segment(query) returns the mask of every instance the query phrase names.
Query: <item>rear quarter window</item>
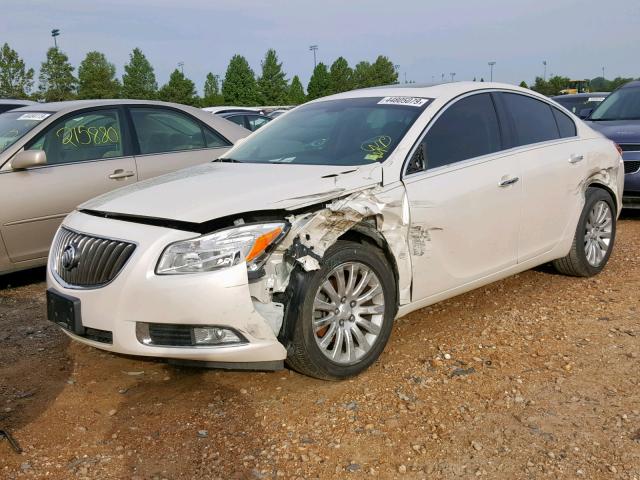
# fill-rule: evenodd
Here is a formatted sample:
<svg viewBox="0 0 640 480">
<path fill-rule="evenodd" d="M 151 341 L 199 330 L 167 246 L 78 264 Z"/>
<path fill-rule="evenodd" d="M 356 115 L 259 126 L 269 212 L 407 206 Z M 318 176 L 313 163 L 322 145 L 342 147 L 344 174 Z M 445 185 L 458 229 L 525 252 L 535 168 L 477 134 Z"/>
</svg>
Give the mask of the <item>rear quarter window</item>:
<svg viewBox="0 0 640 480">
<path fill-rule="evenodd" d="M 576 136 L 577 134 L 575 123 L 573 121 L 570 117 L 556 108 L 551 108 L 556 121 L 559 132 L 561 138 L 567 138 Z"/>
</svg>

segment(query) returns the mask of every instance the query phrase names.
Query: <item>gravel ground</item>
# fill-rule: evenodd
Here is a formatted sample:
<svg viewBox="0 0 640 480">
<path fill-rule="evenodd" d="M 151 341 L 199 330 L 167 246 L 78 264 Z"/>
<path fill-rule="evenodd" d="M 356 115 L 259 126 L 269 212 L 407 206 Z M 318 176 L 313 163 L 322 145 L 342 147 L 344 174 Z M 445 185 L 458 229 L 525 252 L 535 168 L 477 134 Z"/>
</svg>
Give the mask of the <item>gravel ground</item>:
<svg viewBox="0 0 640 480">
<path fill-rule="evenodd" d="M 629 215 L 619 223 L 618 241 L 607 269 L 595 279 L 579 279 L 560 276 L 544 266 L 411 314 L 398 321 L 383 356 L 371 369 L 353 380 L 337 383 L 313 380 L 287 370 L 273 373 L 247 373 L 178 368 L 159 362 L 108 354 L 70 341 L 46 320 L 42 270 L 0 278 L 0 428 L 9 429 L 25 451 L 18 456 L 4 439 L 0 441 L 0 478 L 98 478 L 102 479 L 247 478 L 452 478 L 531 479 L 535 478 L 640 479 L 640 215 Z"/>
</svg>

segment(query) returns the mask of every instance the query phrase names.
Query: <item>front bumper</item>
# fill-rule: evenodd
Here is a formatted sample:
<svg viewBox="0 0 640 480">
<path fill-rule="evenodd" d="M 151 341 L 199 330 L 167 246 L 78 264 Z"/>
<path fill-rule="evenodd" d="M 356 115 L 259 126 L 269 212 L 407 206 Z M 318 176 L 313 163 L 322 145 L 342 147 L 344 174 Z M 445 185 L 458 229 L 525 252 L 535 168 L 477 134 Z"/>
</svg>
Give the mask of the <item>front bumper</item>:
<svg viewBox="0 0 640 480">
<path fill-rule="evenodd" d="M 640 152 L 623 152 L 623 158 L 625 162 L 625 171 L 629 171 L 629 173 L 625 173 L 624 179 L 623 208 L 640 208 L 640 168 L 636 168 L 636 166 L 640 160 Z"/>
<path fill-rule="evenodd" d="M 50 289 L 80 300 L 83 327 L 112 333 L 112 344 L 95 341 L 64 331 L 77 341 L 102 349 L 123 354 L 157 357 L 187 361 L 200 361 L 229 367 L 235 364 L 251 364 L 281 362 L 286 356 L 286 351 L 265 319 L 255 309 L 250 293 L 245 263 L 219 271 L 196 274 L 158 276 L 154 272 L 158 258 L 169 243 L 193 237 L 197 234 L 158 227 L 96 217 L 74 211 L 64 220 L 64 226 L 76 231 L 98 236 L 122 239 L 137 243 L 137 247 L 128 262 L 111 283 L 98 289 L 65 287 L 51 271 L 51 261 L 47 269 L 47 282 Z M 139 342 L 136 333 L 136 322 L 190 325 L 206 325 L 227 326 L 241 333 L 248 342 L 238 345 L 183 347 L 145 345 Z"/>
</svg>

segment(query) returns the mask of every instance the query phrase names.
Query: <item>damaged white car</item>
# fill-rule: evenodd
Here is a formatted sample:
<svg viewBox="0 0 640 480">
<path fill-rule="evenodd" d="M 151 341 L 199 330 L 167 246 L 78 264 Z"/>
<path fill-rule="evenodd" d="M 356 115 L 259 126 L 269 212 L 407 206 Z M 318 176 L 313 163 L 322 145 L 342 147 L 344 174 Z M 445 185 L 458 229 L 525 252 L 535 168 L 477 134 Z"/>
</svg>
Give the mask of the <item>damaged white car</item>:
<svg viewBox="0 0 640 480">
<path fill-rule="evenodd" d="M 311 376 L 336 380 L 357 374 L 373 363 L 385 348 L 395 317 L 549 261 L 565 274 L 587 277 L 599 273 L 608 261 L 614 242 L 624 177 L 621 157 L 615 145 L 547 98 L 527 90 L 501 84 L 460 82 L 431 87 L 385 87 L 344 93 L 305 104 L 264 127 L 216 161 L 137 184 L 87 202 L 66 218 L 52 245 L 48 267 L 48 316 L 76 340 L 106 350 L 127 354 L 169 358 L 175 361 L 226 368 L 278 369 L 284 364 Z"/>
</svg>

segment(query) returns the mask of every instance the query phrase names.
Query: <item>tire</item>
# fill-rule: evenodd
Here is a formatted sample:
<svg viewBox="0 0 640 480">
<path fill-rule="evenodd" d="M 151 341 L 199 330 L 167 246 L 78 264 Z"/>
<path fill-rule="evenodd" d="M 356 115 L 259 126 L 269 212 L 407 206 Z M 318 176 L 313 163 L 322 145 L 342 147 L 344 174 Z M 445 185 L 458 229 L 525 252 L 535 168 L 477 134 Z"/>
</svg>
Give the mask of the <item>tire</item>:
<svg viewBox="0 0 640 480">
<path fill-rule="evenodd" d="M 590 277 L 600 273 L 607 263 L 612 251 L 615 241 L 617 216 L 616 215 L 616 207 L 610 194 L 601 188 L 588 188 L 586 194 L 585 204 L 579 219 L 571 249 L 567 256 L 554 261 L 553 264 L 557 271 L 566 275 L 582 277 Z M 609 243 L 606 252 L 601 256 L 593 257 L 593 248 L 590 255 L 588 236 L 591 230 L 595 210 L 604 204 L 607 206 L 610 217 L 608 222 L 596 222 L 596 235 L 603 236 L 609 235 Z M 603 242 L 607 238 L 601 238 Z M 594 241 L 599 244 L 596 238 Z"/>
<path fill-rule="evenodd" d="M 329 380 L 340 380 L 356 375 L 370 366 L 381 354 L 389 338 L 397 308 L 396 282 L 394 274 L 383 252 L 370 244 L 340 240 L 327 250 L 319 270 L 307 272 L 297 268 L 291 278 L 289 299 L 286 311 L 286 323 L 290 328 L 287 362 L 292 369 L 309 376 Z M 328 284 L 333 288 L 333 293 L 342 295 L 329 295 Z M 341 275 L 344 281 L 341 287 L 339 280 Z M 362 281 L 367 270 L 366 281 Z"/>
</svg>

